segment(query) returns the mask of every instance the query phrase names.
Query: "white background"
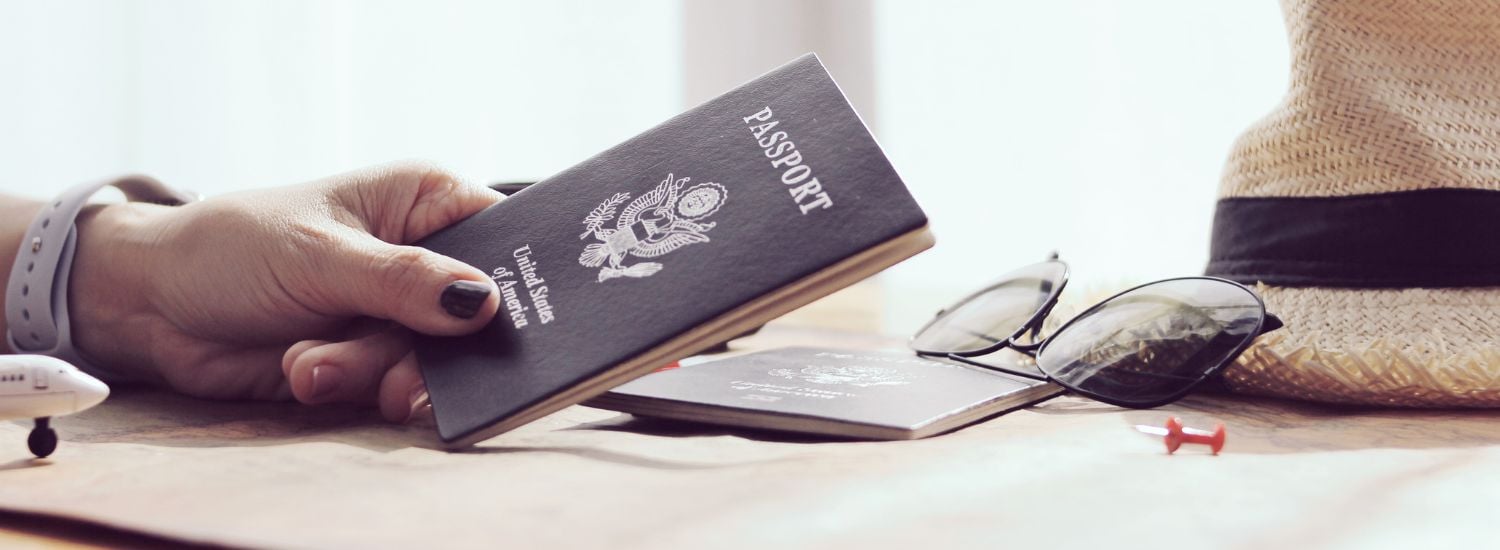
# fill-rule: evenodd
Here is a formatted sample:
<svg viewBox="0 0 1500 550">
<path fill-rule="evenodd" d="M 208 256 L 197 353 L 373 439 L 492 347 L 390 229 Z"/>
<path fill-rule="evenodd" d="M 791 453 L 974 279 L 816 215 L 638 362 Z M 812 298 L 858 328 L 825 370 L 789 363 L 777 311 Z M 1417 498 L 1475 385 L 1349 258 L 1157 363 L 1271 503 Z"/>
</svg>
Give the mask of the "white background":
<svg viewBox="0 0 1500 550">
<path fill-rule="evenodd" d="M 299 182 L 389 159 L 428 158 L 482 181 L 539 180 L 703 100 L 705 90 L 752 78 L 794 52 L 818 50 L 850 94 L 931 218 L 940 246 L 882 276 L 890 332 L 909 331 L 937 306 L 1006 271 L 1057 250 L 1073 265 L 1076 293 L 1095 293 L 1154 278 L 1200 273 L 1207 258 L 1208 229 L 1219 174 L 1230 143 L 1242 129 L 1274 107 L 1286 86 L 1287 47 L 1276 2 L 1061 0 L 1047 2 L 749 1 L 716 2 L 244 1 L 109 1 L 3 2 L 0 12 L 0 192 L 43 199 L 73 182 L 137 171 L 209 194 Z"/>
</svg>

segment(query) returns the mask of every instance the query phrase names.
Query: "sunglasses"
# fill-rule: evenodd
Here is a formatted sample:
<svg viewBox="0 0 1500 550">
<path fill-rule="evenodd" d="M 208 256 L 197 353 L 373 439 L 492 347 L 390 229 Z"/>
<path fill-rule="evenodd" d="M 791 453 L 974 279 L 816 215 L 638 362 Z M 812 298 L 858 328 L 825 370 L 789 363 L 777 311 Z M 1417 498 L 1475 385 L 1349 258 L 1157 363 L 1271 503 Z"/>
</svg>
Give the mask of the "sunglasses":
<svg viewBox="0 0 1500 550">
<path fill-rule="evenodd" d="M 1212 277 L 1183 277 L 1156 281 L 1123 291 L 1085 310 L 1043 338 L 1043 325 L 1068 281 L 1069 267 L 1054 255 L 1050 260 L 1018 269 L 941 311 L 910 340 L 910 347 L 920 355 L 941 357 L 1026 378 L 1053 382 L 1075 393 L 1113 405 L 1134 408 L 1157 407 L 1178 400 L 1232 362 L 1260 335 L 1281 328 L 1281 321 L 1267 312 L 1261 298 L 1240 283 Z M 1006 349 L 1026 355 L 1033 361 L 1016 362 Z"/>
</svg>

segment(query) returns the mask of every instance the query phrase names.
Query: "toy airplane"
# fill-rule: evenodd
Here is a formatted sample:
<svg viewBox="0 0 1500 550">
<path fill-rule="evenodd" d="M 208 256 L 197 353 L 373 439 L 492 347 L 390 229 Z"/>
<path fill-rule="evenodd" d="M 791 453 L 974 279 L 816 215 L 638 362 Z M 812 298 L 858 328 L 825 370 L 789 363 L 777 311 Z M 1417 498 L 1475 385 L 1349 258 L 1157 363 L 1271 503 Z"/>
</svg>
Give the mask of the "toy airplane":
<svg viewBox="0 0 1500 550">
<path fill-rule="evenodd" d="M 28 448 L 38 457 L 46 457 L 54 451 L 57 445 L 57 434 L 50 427 L 50 417 L 77 413 L 97 405 L 109 395 L 109 388 L 101 381 L 79 370 L 67 362 L 51 357 L 36 355 L 0 355 L 0 420 L 35 418 L 35 426 L 28 438 Z"/>
</svg>

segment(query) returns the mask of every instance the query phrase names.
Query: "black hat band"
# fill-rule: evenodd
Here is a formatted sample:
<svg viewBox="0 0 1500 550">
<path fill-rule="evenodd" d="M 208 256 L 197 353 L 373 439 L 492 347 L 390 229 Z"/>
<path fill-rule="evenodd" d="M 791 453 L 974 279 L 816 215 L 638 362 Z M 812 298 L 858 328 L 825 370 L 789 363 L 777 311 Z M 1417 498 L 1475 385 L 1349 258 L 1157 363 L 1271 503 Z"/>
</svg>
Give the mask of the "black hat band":
<svg viewBox="0 0 1500 550">
<path fill-rule="evenodd" d="M 1207 274 L 1250 284 L 1257 282 L 1280 286 L 1399 287 L 1445 287 L 1500 286 L 1500 191 L 1446 188 L 1376 194 L 1330 197 L 1220 198 L 1215 212 Z"/>
</svg>

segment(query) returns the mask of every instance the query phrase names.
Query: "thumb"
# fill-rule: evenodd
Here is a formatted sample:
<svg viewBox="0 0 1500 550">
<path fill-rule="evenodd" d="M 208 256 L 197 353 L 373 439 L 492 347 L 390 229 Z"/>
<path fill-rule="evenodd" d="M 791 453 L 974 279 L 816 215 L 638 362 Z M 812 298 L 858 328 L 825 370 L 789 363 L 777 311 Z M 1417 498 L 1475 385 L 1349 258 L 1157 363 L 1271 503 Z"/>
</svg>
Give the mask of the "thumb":
<svg viewBox="0 0 1500 550">
<path fill-rule="evenodd" d="M 399 244 L 410 244 L 499 202 L 503 195 L 484 186 L 469 182 L 452 173 L 429 164 L 417 162 L 398 162 L 367 168 L 335 177 L 330 183 L 333 198 L 352 218 L 349 225 L 363 230 L 384 241 Z"/>
<path fill-rule="evenodd" d="M 392 320 L 420 333 L 444 336 L 466 334 L 479 330 L 493 318 L 499 308 L 499 297 L 494 283 L 481 271 L 465 263 L 419 247 L 388 244 L 363 233 L 357 233 L 342 241 L 348 243 L 336 252 L 321 276 L 331 278 L 319 286 L 328 289 L 328 306 L 345 315 L 360 315 Z"/>
<path fill-rule="evenodd" d="M 337 289 L 329 292 L 330 308 L 345 314 L 357 314 L 396 321 L 416 331 L 434 335 L 459 335 L 479 330 L 495 315 L 500 301 L 494 284 L 485 273 L 464 263 L 418 247 L 406 246 L 500 201 L 503 196 L 483 186 L 474 184 L 436 166 L 420 162 L 398 162 L 367 168 L 333 178 L 328 182 L 333 200 L 350 216 L 344 219 L 349 236 L 341 240 L 325 275 L 324 287 Z"/>
</svg>

